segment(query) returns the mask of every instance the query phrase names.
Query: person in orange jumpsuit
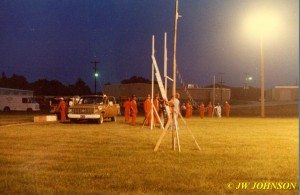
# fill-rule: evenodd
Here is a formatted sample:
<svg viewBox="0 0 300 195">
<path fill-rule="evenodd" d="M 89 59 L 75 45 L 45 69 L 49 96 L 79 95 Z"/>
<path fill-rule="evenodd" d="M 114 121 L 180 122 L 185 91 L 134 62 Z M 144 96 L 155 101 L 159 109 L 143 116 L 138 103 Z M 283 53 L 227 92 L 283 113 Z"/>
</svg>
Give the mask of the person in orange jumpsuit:
<svg viewBox="0 0 300 195">
<path fill-rule="evenodd" d="M 228 102 L 226 100 L 225 105 L 225 113 L 227 118 L 229 118 L 230 110 L 230 106 Z"/>
<path fill-rule="evenodd" d="M 151 112 L 152 107 L 151 103 L 150 96 L 149 94 L 148 96 L 144 102 L 144 106 L 145 118 L 143 124 L 148 125 L 152 124 L 151 123 L 151 117 L 152 119 Z"/>
<path fill-rule="evenodd" d="M 60 118 L 63 123 L 66 119 L 66 104 L 64 100 L 62 99 L 64 98 L 60 98 L 60 101 L 58 105 L 58 109 L 60 110 Z"/>
<path fill-rule="evenodd" d="M 208 117 L 212 117 L 212 113 L 213 107 L 210 101 L 207 106 Z"/>
<path fill-rule="evenodd" d="M 136 119 L 138 111 L 137 107 L 136 98 L 134 94 L 132 97 L 132 99 L 130 103 L 130 107 L 132 115 L 132 120 L 131 124 L 134 126 L 136 123 Z"/>
<path fill-rule="evenodd" d="M 153 104 L 155 109 L 157 113 L 156 115 L 155 111 L 153 111 L 154 115 L 154 122 L 157 123 L 158 123 L 158 119 L 159 115 L 158 117 L 159 109 L 159 97 L 160 96 L 156 95 L 154 101 L 153 99 Z"/>
<path fill-rule="evenodd" d="M 200 118 L 203 119 L 204 117 L 205 107 L 203 102 L 202 101 L 199 108 L 200 114 Z"/>
<path fill-rule="evenodd" d="M 190 118 L 192 115 L 192 109 L 193 109 L 191 104 L 190 101 L 187 101 L 186 104 L 186 113 L 185 117 L 188 118 Z"/>
<path fill-rule="evenodd" d="M 127 100 L 125 100 L 123 104 L 124 110 L 125 122 L 128 122 L 130 119 L 130 109 L 131 105 L 130 101 L 130 97 L 128 95 Z"/>
</svg>

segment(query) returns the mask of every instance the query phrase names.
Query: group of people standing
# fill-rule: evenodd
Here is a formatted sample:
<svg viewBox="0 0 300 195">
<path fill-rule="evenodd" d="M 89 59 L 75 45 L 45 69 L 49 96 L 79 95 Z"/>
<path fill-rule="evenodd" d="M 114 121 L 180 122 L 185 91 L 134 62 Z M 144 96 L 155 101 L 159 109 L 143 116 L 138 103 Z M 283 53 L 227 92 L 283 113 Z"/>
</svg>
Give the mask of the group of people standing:
<svg viewBox="0 0 300 195">
<path fill-rule="evenodd" d="M 150 125 L 153 116 L 153 120 L 156 125 L 159 121 L 159 118 L 162 119 L 165 127 L 167 119 L 166 105 L 168 105 L 171 113 L 171 117 L 174 117 L 178 118 L 179 114 L 187 118 L 191 118 L 193 111 L 193 106 L 189 100 L 182 104 L 181 108 L 179 98 L 180 96 L 177 92 L 174 98 L 173 96 L 170 100 L 165 100 L 156 95 L 153 101 L 153 106 L 151 102 L 151 97 L 149 94 L 143 103 L 143 107 L 145 115 L 144 122 L 143 120 L 143 125 Z M 129 123 L 131 117 L 131 124 L 134 125 L 136 124 L 136 119 L 138 112 L 138 107 L 135 94 L 131 98 L 129 97 L 123 102 L 125 121 Z M 207 117 L 213 117 L 214 112 L 218 118 L 221 118 L 222 108 L 220 104 L 214 105 L 209 101 L 206 107 L 203 102 L 201 102 L 199 108 L 200 117 L 202 120 L 207 112 Z M 224 106 L 225 112 L 226 117 L 228 118 L 230 113 L 230 104 L 226 101 Z M 153 107 L 153 115 L 151 114 Z"/>
<path fill-rule="evenodd" d="M 166 106 L 169 106 L 171 114 L 172 115 L 177 115 L 180 113 L 179 98 L 179 94 L 177 93 L 173 99 L 173 97 L 169 100 L 165 100 L 159 97 L 157 94 L 153 100 L 153 106 L 151 102 L 151 97 L 149 94 L 147 97 L 144 101 L 143 103 L 143 107 L 145 115 L 144 122 L 143 120 L 143 125 L 151 125 L 152 115 L 154 123 L 157 124 L 159 123 L 159 118 L 161 119 L 165 127 L 167 120 L 168 116 L 167 115 Z M 125 118 L 125 122 L 130 122 L 130 118 L 132 118 L 131 120 L 131 124 L 134 125 L 136 124 L 136 119 L 138 111 L 138 108 L 136 98 L 134 94 L 131 98 L 129 97 L 123 102 L 124 114 Z M 153 115 L 152 114 L 152 109 L 153 111 Z"/>
<path fill-rule="evenodd" d="M 128 95 L 127 100 L 125 100 L 123 104 L 124 110 L 125 122 L 130 122 L 130 117 L 132 117 L 131 124 L 134 125 L 136 124 L 136 118 L 138 113 L 138 109 L 136 100 L 136 96 L 134 95 L 132 95 L 131 99 Z"/>
<path fill-rule="evenodd" d="M 199 108 L 199 110 L 200 118 L 203 119 L 205 115 L 205 112 L 207 112 L 207 116 L 210 117 L 212 117 L 214 113 L 215 112 L 218 118 L 221 118 L 222 109 L 220 104 L 219 103 L 215 106 L 214 107 L 210 101 L 207 105 L 206 107 L 203 102 L 201 102 Z M 192 116 L 193 108 L 193 107 L 189 100 L 184 104 L 182 105 L 181 110 L 182 114 L 185 115 L 186 118 L 190 118 Z M 225 110 L 225 114 L 228 119 L 230 112 L 230 106 L 228 102 L 226 101 L 224 106 Z"/>
</svg>

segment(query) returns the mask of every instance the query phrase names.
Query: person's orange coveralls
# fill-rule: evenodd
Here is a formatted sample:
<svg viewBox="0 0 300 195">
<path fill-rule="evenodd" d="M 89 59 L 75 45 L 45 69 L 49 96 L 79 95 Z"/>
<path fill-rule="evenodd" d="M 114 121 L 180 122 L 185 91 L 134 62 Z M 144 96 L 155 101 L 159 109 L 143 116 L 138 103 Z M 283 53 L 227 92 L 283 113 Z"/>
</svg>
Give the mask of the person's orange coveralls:
<svg viewBox="0 0 300 195">
<path fill-rule="evenodd" d="M 65 121 L 66 119 L 66 111 L 65 113 L 66 109 L 66 104 L 63 99 L 61 99 L 58 105 L 58 109 L 60 110 L 61 120 L 61 121 Z"/>
<path fill-rule="evenodd" d="M 150 125 L 151 121 L 151 111 L 152 107 L 150 97 L 149 95 L 146 100 L 144 102 L 144 107 L 145 117 L 144 121 L 145 123 L 146 121 L 148 122 L 144 124 L 149 125 Z"/>
<path fill-rule="evenodd" d="M 131 105 L 130 101 L 130 97 L 128 97 L 128 99 L 124 101 L 123 105 L 124 109 L 125 122 L 128 122 L 130 119 L 130 109 Z"/>
<path fill-rule="evenodd" d="M 225 105 L 225 110 L 226 116 L 228 119 L 230 112 L 230 106 L 228 102 L 226 100 Z"/>
<path fill-rule="evenodd" d="M 204 117 L 205 108 L 203 102 L 201 102 L 200 107 L 199 111 L 200 109 L 200 118 L 203 119 Z"/>
<path fill-rule="evenodd" d="M 188 102 L 186 102 L 186 118 L 190 118 L 192 115 L 192 109 L 193 109 L 191 104 Z"/>
<path fill-rule="evenodd" d="M 210 101 L 209 104 L 207 106 L 208 117 L 212 117 L 212 113 L 213 107 Z"/>
<path fill-rule="evenodd" d="M 134 125 L 136 124 L 136 119 L 138 111 L 137 107 L 136 98 L 135 96 L 134 96 L 131 101 L 130 103 L 131 107 L 129 108 L 131 108 L 132 116 L 132 123 L 131 121 L 132 125 Z"/>
</svg>

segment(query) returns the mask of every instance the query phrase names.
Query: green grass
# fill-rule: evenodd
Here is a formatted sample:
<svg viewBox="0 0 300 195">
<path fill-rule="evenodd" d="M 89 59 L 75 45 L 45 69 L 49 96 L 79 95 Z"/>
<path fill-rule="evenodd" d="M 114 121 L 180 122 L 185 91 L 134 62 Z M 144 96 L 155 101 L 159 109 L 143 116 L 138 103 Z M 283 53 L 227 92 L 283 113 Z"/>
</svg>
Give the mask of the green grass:
<svg viewBox="0 0 300 195">
<path fill-rule="evenodd" d="M 270 117 L 298 117 L 299 113 L 297 104 L 293 104 L 289 105 L 284 105 L 270 106 L 266 106 L 265 109 L 265 116 Z M 261 116 L 261 110 L 260 106 L 251 106 L 247 107 L 237 108 L 232 108 L 231 111 L 231 116 L 242 117 L 256 117 Z"/>
<path fill-rule="evenodd" d="M 123 122 L 123 118 L 119 117 L 117 122 L 106 122 L 102 125 L 94 124 L 74 124 L 54 122 L 44 123 L 31 123 L 12 125 L 9 119 L 6 123 L 1 122 L 0 131 L 0 194 L 7 194 L 298 194 L 298 190 L 229 190 L 226 185 L 230 182 L 236 185 L 240 182 L 298 182 L 298 119 L 294 118 L 276 119 L 247 118 L 211 119 L 206 118 L 202 120 L 195 116 L 187 121 L 187 127 L 180 121 L 179 135 L 181 146 L 181 152 L 171 150 L 171 132 L 168 132 L 159 148 L 158 152 L 152 151 L 162 131 L 158 128 L 151 130 L 147 127 L 141 128 L 141 122 L 144 118 L 138 117 L 139 124 L 134 127 Z M 198 150 L 188 130 L 192 131 L 202 150 Z M 15 121 L 28 122 L 28 118 L 17 115 Z M 7 115 L 2 115 L 1 121 L 6 119 Z"/>
</svg>

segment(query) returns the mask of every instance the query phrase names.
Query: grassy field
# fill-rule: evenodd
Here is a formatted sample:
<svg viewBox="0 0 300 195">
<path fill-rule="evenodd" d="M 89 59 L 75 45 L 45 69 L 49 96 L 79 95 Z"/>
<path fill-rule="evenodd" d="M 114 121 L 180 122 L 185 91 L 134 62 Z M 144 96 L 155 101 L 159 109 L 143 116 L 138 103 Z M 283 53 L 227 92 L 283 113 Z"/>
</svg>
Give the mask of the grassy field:
<svg viewBox="0 0 300 195">
<path fill-rule="evenodd" d="M 123 118 L 119 117 L 117 122 L 106 122 L 102 125 L 94 124 L 73 124 L 56 122 L 42 123 L 32 123 L 32 115 L 1 115 L 0 130 L 0 194 L 7 194 L 298 194 L 298 118 L 242 118 L 200 119 L 196 116 L 188 120 L 185 126 L 181 120 L 179 133 L 181 152 L 171 150 L 171 133 L 168 132 L 157 152 L 152 151 L 162 131 L 158 128 L 151 130 L 147 127 L 141 128 L 141 122 L 144 118 L 138 117 L 139 124 L 134 127 L 123 122 Z M 237 189 L 240 182 L 246 182 L 252 185 L 256 182 L 292 182 L 297 184 L 297 189 L 249 189 Z M 188 130 L 192 131 L 202 150 L 198 150 Z"/>
<path fill-rule="evenodd" d="M 266 106 L 265 109 L 265 116 L 270 117 L 297 117 L 299 116 L 298 105 L 296 104 L 290 104 L 288 105 L 284 105 L 270 106 Z M 261 116 L 261 110 L 260 106 L 247 106 L 249 107 L 237 108 L 232 108 L 231 111 L 231 116 L 242 117 L 257 117 Z"/>
</svg>

